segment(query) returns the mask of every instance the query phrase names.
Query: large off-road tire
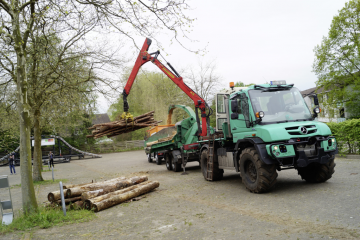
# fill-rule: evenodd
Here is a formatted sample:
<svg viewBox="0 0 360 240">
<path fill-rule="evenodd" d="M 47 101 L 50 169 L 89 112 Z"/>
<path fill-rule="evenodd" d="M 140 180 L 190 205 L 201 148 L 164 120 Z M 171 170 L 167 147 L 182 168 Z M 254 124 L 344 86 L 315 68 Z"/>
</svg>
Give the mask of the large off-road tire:
<svg viewBox="0 0 360 240">
<path fill-rule="evenodd" d="M 149 154 L 147 154 L 148 162 L 150 163 L 154 162 L 153 161 L 151 157 L 151 153 Z"/>
<path fill-rule="evenodd" d="M 268 165 L 262 162 L 258 154 L 255 149 L 251 147 L 252 148 L 247 148 L 243 150 L 239 158 L 240 172 L 242 179 L 242 181 L 246 187 L 249 191 L 255 193 L 259 193 L 268 192 L 276 183 L 276 179 L 278 175 L 276 171 L 276 165 Z"/>
<path fill-rule="evenodd" d="M 335 156 L 334 158 L 333 156 L 327 164 L 321 164 L 315 163 L 311 164 L 306 167 L 302 168 L 298 168 L 298 173 L 302 178 L 303 179 L 310 183 L 319 183 L 324 182 L 331 178 L 333 174 L 335 171 L 334 169 L 336 165 L 334 161 Z"/>
<path fill-rule="evenodd" d="M 201 157 L 200 162 L 202 173 L 205 179 L 211 181 L 218 181 L 222 179 L 223 177 L 224 170 L 223 169 L 219 169 L 219 165 L 217 159 L 217 157 L 216 153 L 214 156 L 213 167 L 213 172 L 212 179 L 207 179 L 207 168 L 208 154 L 208 150 L 206 149 L 201 153 Z"/>
<path fill-rule="evenodd" d="M 172 163 L 171 154 L 165 154 L 165 162 L 167 170 L 171 171 L 172 169 Z"/>
<path fill-rule="evenodd" d="M 175 172 L 177 172 L 181 171 L 181 163 L 178 163 L 176 159 L 173 156 L 171 152 L 169 155 L 169 157 L 171 164 L 171 169 Z"/>
<path fill-rule="evenodd" d="M 160 157 L 159 157 L 157 153 L 155 153 L 155 160 L 157 165 L 161 165 L 161 161 L 162 162 Z"/>
</svg>

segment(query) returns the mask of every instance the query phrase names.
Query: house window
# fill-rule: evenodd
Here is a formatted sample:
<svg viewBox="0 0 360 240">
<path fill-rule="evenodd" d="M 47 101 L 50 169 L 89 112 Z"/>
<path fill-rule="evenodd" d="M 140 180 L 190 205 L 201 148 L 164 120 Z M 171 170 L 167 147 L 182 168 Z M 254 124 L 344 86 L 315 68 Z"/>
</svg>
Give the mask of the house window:
<svg viewBox="0 0 360 240">
<path fill-rule="evenodd" d="M 344 108 L 342 108 L 341 107 L 340 112 L 339 116 L 340 114 L 340 118 L 345 118 L 345 115 Z"/>
</svg>

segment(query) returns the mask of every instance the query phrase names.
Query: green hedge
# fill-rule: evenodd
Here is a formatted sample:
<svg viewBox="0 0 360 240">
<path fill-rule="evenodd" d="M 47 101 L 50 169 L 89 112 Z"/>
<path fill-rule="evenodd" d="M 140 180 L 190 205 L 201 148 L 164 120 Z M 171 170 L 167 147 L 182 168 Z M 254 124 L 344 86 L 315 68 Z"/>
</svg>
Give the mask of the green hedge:
<svg viewBox="0 0 360 240">
<path fill-rule="evenodd" d="M 343 154 L 359 154 L 360 152 L 360 119 L 350 119 L 352 120 L 347 120 L 343 122 L 338 123 L 334 123 L 332 122 L 327 124 L 331 130 L 334 137 L 335 136 L 336 137 L 338 144 L 339 152 Z"/>
</svg>

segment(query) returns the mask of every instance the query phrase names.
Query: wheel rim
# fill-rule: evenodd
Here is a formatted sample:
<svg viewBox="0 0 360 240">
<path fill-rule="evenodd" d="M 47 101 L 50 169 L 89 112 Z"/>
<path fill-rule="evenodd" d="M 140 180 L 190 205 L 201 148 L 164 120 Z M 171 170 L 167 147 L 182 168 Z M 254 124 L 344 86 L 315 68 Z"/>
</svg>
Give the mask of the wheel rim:
<svg viewBox="0 0 360 240">
<path fill-rule="evenodd" d="M 249 180 L 254 183 L 255 181 L 256 183 L 257 177 L 257 171 L 255 165 L 252 161 L 247 161 L 245 165 L 245 172 Z"/>
<path fill-rule="evenodd" d="M 170 164 L 168 158 L 166 158 L 166 166 L 169 170 L 170 167 Z"/>
</svg>

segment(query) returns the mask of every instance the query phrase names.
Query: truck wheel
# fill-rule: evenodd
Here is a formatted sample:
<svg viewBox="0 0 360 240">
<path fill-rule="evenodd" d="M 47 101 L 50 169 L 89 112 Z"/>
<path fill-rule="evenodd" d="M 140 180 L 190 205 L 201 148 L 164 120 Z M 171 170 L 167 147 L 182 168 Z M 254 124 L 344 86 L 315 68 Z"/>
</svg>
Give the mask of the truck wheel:
<svg viewBox="0 0 360 240">
<path fill-rule="evenodd" d="M 150 163 L 154 162 L 153 161 L 151 157 L 151 154 L 147 154 L 148 162 Z"/>
<path fill-rule="evenodd" d="M 177 162 L 176 161 L 174 157 L 173 157 L 171 153 L 171 157 L 172 169 L 174 172 L 178 172 L 181 171 L 181 164 Z"/>
<path fill-rule="evenodd" d="M 155 153 L 155 160 L 157 165 L 161 165 L 161 158 L 158 157 L 157 153 Z"/>
<path fill-rule="evenodd" d="M 172 169 L 172 163 L 171 159 L 170 154 L 166 154 L 165 157 L 165 161 L 167 170 L 171 171 Z"/>
<path fill-rule="evenodd" d="M 222 179 L 223 177 L 223 169 L 219 169 L 217 160 L 217 156 L 215 153 L 214 157 L 213 166 L 213 174 L 212 179 L 209 179 L 209 181 L 218 181 Z M 201 154 L 200 164 L 201 166 L 202 173 L 205 179 L 208 180 L 207 177 L 207 168 L 208 154 L 208 150 L 204 150 Z"/>
<path fill-rule="evenodd" d="M 278 175 L 276 171 L 276 164 L 270 165 L 265 164 L 261 161 L 258 154 L 254 148 L 247 148 L 241 152 L 239 163 L 242 181 L 248 190 L 255 193 L 261 193 L 269 191 L 276 183 L 276 179 Z"/>
<path fill-rule="evenodd" d="M 311 164 L 306 167 L 302 168 L 298 168 L 298 173 L 302 178 L 303 179 L 310 183 L 319 183 L 324 182 L 331 178 L 333 174 L 335 171 L 334 169 L 336 165 L 334 161 L 335 156 L 334 158 L 333 156 L 327 164 Z"/>
</svg>

